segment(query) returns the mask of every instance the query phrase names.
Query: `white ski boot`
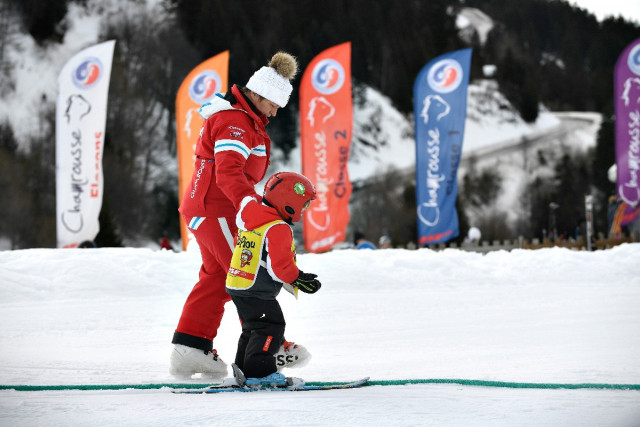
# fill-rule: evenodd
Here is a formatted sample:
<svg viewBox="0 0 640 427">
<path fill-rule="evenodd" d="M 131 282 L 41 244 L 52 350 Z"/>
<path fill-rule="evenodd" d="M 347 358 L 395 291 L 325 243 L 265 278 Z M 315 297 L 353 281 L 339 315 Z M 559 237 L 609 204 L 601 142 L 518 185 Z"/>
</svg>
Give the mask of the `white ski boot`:
<svg viewBox="0 0 640 427">
<path fill-rule="evenodd" d="M 274 356 L 276 363 L 277 369 L 280 370 L 284 368 L 297 367 L 305 366 L 311 358 L 311 354 L 304 346 L 291 342 L 285 341 L 278 351 Z"/>
<path fill-rule="evenodd" d="M 171 354 L 169 371 L 171 375 L 184 377 L 199 373 L 212 378 L 224 378 L 227 374 L 227 365 L 218 355 L 215 349 L 209 352 L 175 343 L 175 346 Z"/>
</svg>

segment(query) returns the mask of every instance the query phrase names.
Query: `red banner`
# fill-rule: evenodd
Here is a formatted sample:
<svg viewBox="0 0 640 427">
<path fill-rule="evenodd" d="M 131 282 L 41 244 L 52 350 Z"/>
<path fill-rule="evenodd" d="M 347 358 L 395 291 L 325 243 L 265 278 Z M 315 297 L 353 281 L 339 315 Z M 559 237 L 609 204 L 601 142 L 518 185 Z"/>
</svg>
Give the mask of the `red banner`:
<svg viewBox="0 0 640 427">
<path fill-rule="evenodd" d="M 200 107 L 212 99 L 216 93 L 225 93 L 228 89 L 228 73 L 229 51 L 225 51 L 199 64 L 191 71 L 183 81 L 177 93 L 176 102 L 177 148 L 179 188 L 179 201 L 181 202 L 187 187 L 191 180 L 194 169 L 195 157 L 195 148 L 203 122 L 198 112 Z M 185 250 L 189 240 L 189 233 L 181 216 L 180 218 L 182 243 Z"/>
<path fill-rule="evenodd" d="M 305 248 L 311 252 L 321 252 L 328 251 L 337 243 L 345 240 L 349 215 L 348 204 L 352 189 L 348 174 L 347 163 L 349 157 L 352 129 L 351 46 L 350 41 L 323 51 L 311 61 L 302 77 L 300 89 L 300 121 L 302 164 L 302 173 L 314 183 L 318 196 L 309 209 L 305 211 L 303 233 Z"/>
</svg>

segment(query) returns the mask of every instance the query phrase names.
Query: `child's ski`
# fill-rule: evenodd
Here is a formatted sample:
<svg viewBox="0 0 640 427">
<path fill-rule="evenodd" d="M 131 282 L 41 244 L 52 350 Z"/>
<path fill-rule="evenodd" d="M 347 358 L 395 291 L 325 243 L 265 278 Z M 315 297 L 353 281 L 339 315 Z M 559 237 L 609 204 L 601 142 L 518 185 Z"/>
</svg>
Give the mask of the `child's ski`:
<svg viewBox="0 0 640 427">
<path fill-rule="evenodd" d="M 305 383 L 299 384 L 279 386 L 250 386 L 226 385 L 222 384 L 198 389 L 178 389 L 172 390 L 172 393 L 181 394 L 208 394 L 213 393 L 236 392 L 274 391 L 301 391 L 324 390 L 347 389 L 360 387 L 366 384 L 370 377 L 366 377 L 359 380 L 350 382 L 320 385 L 306 384 Z"/>
</svg>

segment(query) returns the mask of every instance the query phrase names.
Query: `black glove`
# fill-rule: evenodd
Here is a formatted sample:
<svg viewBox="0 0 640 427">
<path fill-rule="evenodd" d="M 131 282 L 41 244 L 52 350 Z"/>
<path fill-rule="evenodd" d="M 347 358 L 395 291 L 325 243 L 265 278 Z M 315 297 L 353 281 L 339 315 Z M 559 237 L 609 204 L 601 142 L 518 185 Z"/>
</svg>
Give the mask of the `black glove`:
<svg viewBox="0 0 640 427">
<path fill-rule="evenodd" d="M 305 273 L 302 271 L 300 271 L 298 277 L 291 285 L 298 287 L 302 292 L 309 293 L 315 293 L 320 289 L 321 285 L 320 281 L 316 279 L 317 275 L 312 273 Z"/>
</svg>

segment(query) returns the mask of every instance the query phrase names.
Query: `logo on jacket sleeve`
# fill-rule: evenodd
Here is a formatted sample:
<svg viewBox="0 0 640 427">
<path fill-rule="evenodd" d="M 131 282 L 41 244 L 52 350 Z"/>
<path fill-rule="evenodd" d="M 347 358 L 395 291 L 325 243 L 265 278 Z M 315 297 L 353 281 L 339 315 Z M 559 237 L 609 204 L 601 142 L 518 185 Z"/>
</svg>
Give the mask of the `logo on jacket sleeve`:
<svg viewBox="0 0 640 427">
<path fill-rule="evenodd" d="M 230 137 L 233 138 L 242 140 L 244 136 L 245 130 L 234 126 L 229 126 L 228 128 L 230 131 Z"/>
</svg>

